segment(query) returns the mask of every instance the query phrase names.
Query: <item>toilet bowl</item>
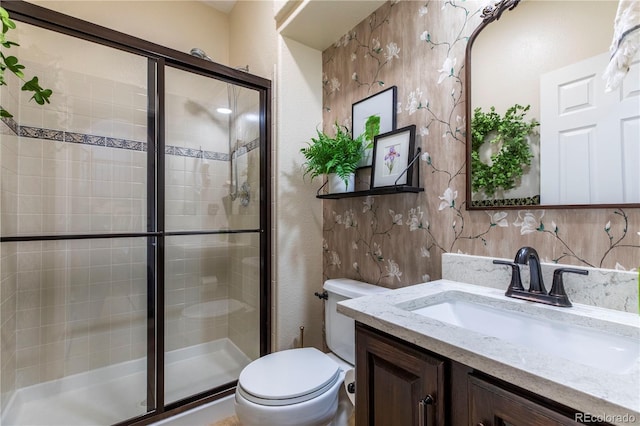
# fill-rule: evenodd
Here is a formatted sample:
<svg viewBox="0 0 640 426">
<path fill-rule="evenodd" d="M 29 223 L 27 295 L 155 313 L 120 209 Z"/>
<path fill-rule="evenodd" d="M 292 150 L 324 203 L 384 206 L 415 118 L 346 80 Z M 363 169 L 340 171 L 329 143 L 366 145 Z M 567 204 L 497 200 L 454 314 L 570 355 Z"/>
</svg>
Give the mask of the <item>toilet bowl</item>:
<svg viewBox="0 0 640 426">
<path fill-rule="evenodd" d="M 335 415 L 338 407 L 339 390 L 343 385 L 345 374 L 353 368 L 355 361 L 355 325 L 353 320 L 337 312 L 337 303 L 342 300 L 388 291 L 388 289 L 348 279 L 336 279 L 325 282 L 324 288 L 328 297 L 325 303 L 325 316 L 327 344 L 333 353 L 326 354 L 312 347 L 292 349 L 272 353 L 252 362 L 244 368 L 239 377 L 235 397 L 236 416 L 244 426 L 313 426 L 327 425 Z"/>
<path fill-rule="evenodd" d="M 342 385 L 345 373 L 338 363 L 320 351 L 314 348 L 304 348 L 283 351 L 271 354 L 254 361 L 241 372 L 236 393 L 236 414 L 243 425 L 285 426 L 290 425 L 326 425 L 334 415 L 337 408 L 339 390 Z"/>
</svg>

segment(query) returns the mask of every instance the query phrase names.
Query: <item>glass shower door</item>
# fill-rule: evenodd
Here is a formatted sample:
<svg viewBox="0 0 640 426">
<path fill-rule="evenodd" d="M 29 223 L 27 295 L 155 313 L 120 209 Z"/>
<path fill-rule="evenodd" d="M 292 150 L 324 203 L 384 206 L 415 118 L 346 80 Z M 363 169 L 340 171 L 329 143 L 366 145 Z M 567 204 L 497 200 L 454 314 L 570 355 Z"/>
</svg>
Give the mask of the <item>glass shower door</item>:
<svg viewBox="0 0 640 426">
<path fill-rule="evenodd" d="M 53 89 L 52 103 L 40 106 L 28 101 L 29 94 L 19 91 L 22 83 L 6 72 L 7 85 L 0 86 L 0 103 L 15 116 L 0 120 L 0 425 L 94 425 L 148 423 L 225 395 L 247 363 L 268 351 L 270 339 L 269 265 L 260 259 L 269 259 L 269 179 L 271 82 L 218 64 L 203 65 L 182 53 L 25 2 L 2 3 L 17 23 L 12 51 L 43 86 Z M 213 79 L 213 75 L 239 83 L 235 85 Z"/>
<path fill-rule="evenodd" d="M 113 424 L 147 412 L 147 238 L 146 234 L 147 176 L 147 58 L 20 22 L 11 38 L 21 44 L 10 49 L 27 66 L 26 71 L 39 76 L 41 84 L 54 90 L 50 105 L 39 106 L 28 100 L 30 95 L 20 91 L 22 82 L 6 72 L 7 84 L 1 88 L 2 105 L 14 115 L 0 121 L 1 159 L 0 247 L 1 389 L 1 425 L 64 425 Z"/>
<path fill-rule="evenodd" d="M 260 355 L 260 139 L 259 116 L 260 99 L 257 91 L 167 66 L 165 77 L 166 98 L 165 103 L 166 140 L 165 153 L 165 268 L 164 272 L 165 324 L 165 403 L 170 403 L 235 381 L 243 367 Z"/>
</svg>

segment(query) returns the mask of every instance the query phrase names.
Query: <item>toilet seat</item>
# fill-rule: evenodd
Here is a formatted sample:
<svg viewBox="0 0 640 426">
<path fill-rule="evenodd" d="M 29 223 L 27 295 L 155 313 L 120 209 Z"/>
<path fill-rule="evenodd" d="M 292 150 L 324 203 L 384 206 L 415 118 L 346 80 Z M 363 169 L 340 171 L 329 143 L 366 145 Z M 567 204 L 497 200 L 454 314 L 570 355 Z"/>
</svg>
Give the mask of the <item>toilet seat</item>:
<svg viewBox="0 0 640 426">
<path fill-rule="evenodd" d="M 322 352 L 314 348 L 309 347 L 276 352 L 265 356 L 254 361 L 244 368 L 239 377 L 237 391 L 247 400 L 257 404 L 271 406 L 284 406 L 304 402 L 323 394 L 333 387 L 342 377 L 342 371 L 339 365 L 332 359 Z"/>
</svg>

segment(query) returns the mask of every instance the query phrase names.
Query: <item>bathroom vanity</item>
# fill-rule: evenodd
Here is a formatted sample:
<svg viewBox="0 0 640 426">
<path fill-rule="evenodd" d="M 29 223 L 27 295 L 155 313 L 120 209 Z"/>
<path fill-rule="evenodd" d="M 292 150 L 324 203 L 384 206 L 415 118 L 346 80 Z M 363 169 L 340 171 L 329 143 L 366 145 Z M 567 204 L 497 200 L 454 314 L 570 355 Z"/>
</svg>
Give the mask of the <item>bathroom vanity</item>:
<svg viewBox="0 0 640 426">
<path fill-rule="evenodd" d="M 637 314 L 577 304 L 570 308 L 560 308 L 504 297 L 504 291 L 446 280 L 440 280 L 395 290 L 389 293 L 340 302 L 338 310 L 356 320 L 356 420 L 358 425 L 513 425 L 636 424 L 640 423 L 640 320 Z"/>
</svg>

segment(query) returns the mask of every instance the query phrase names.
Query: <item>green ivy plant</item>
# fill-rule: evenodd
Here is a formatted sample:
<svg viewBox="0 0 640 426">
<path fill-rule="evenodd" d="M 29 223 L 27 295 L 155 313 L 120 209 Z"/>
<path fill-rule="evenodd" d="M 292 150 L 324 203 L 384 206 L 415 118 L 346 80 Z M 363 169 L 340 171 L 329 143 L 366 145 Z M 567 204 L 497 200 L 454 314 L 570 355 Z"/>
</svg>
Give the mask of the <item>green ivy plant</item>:
<svg viewBox="0 0 640 426">
<path fill-rule="evenodd" d="M 525 117 L 531 105 L 523 106 L 516 104 L 507 110 L 503 116 L 495 112 L 495 107 L 491 107 L 488 113 L 483 112 L 480 108 L 475 108 L 471 124 L 472 140 L 471 162 L 472 170 L 472 188 L 473 192 L 482 191 L 489 196 L 493 196 L 497 190 L 508 190 L 514 188 L 518 179 L 524 174 L 524 167 L 531 164 L 532 153 L 527 138 L 539 124 L 535 119 L 526 122 Z M 480 147 L 487 141 L 492 144 L 501 144 L 500 150 L 495 154 L 491 156 L 491 165 L 485 163 L 480 159 L 479 152 Z"/>
<path fill-rule="evenodd" d="M 45 89 L 41 87 L 37 76 L 32 77 L 30 80 L 27 80 L 23 71 L 26 67 L 21 64 L 16 56 L 6 56 L 4 51 L 0 51 L 0 85 L 7 85 L 4 75 L 5 70 L 9 70 L 24 83 L 20 90 L 33 92 L 33 96 L 30 98 L 40 105 L 44 105 L 45 102 L 50 104 L 49 99 L 53 92 L 49 89 Z M 6 35 L 9 30 L 16 28 L 16 24 L 10 19 L 9 14 L 4 8 L 0 7 L 0 19 L 2 22 L 2 32 L 0 35 L 0 44 L 3 48 L 7 49 L 13 46 L 20 46 L 16 43 L 7 39 Z M 8 111 L 0 106 L 0 117 L 13 117 Z"/>
<path fill-rule="evenodd" d="M 299 150 L 305 158 L 303 165 L 305 170 L 304 176 L 310 175 L 313 178 L 321 175 L 334 173 L 348 185 L 348 177 L 354 173 L 363 154 L 363 134 L 354 140 L 345 126 L 341 126 L 336 122 L 335 126 L 336 130 L 336 135 L 332 137 L 317 129 L 317 138 L 312 138 L 307 147 Z"/>
</svg>

